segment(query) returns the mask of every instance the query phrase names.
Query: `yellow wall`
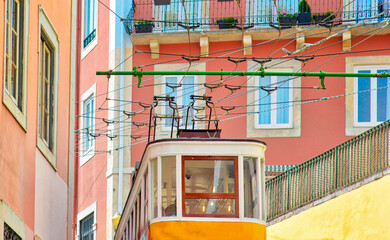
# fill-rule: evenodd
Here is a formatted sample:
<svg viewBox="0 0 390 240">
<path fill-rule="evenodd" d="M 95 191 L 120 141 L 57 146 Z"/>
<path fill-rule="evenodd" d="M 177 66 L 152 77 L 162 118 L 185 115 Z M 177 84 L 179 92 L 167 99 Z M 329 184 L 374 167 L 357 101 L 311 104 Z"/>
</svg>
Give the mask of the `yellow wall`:
<svg viewBox="0 0 390 240">
<path fill-rule="evenodd" d="M 287 219 L 271 226 L 267 227 L 267 240 L 283 240 L 292 239 L 307 240 L 354 239 L 373 239 L 377 240 L 384 239 L 390 239 L 390 174 L 382 178 L 354 190 L 341 195 L 320 205 L 311 208 Z"/>
<path fill-rule="evenodd" d="M 163 222 L 159 222 L 151 224 L 150 228 L 152 240 L 169 240 L 173 239 L 178 240 L 189 240 L 193 239 L 210 240 L 235 240 L 239 239 L 252 240 L 264 240 L 265 238 L 266 230 L 264 225 L 256 223 L 232 222 L 212 222 L 168 221 Z"/>
</svg>

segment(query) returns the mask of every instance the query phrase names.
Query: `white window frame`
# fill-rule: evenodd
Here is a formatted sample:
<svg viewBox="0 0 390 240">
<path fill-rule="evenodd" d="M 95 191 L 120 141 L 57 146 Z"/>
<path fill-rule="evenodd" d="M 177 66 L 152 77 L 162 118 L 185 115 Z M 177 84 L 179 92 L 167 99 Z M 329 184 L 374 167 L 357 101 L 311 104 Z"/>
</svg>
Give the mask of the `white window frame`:
<svg viewBox="0 0 390 240">
<path fill-rule="evenodd" d="M 4 222 L 10 227 L 11 227 L 14 232 L 23 240 L 25 240 L 26 239 L 25 234 L 25 225 L 22 218 L 17 215 L 4 201 L 0 199 L 0 240 L 3 240 L 4 236 Z"/>
<path fill-rule="evenodd" d="M 39 21 L 40 25 L 39 32 L 39 39 L 40 39 L 43 34 L 47 39 L 53 48 L 52 54 L 54 54 L 53 78 L 52 80 L 54 84 L 53 91 L 53 106 L 53 131 L 52 135 L 53 141 L 53 148 L 51 151 L 45 141 L 41 138 L 40 134 L 41 128 L 41 106 L 42 102 L 41 98 L 42 94 L 42 83 L 41 79 L 42 71 L 41 73 L 42 65 L 42 55 L 43 51 L 41 48 L 41 39 L 39 42 L 39 73 L 38 108 L 37 146 L 42 153 L 47 159 L 55 170 L 57 169 L 57 152 L 57 127 L 58 95 L 59 69 L 59 40 L 58 35 L 41 5 L 39 8 Z"/>
<path fill-rule="evenodd" d="M 289 118 L 289 122 L 286 124 L 276 124 L 277 118 L 277 104 L 273 104 L 277 102 L 277 90 L 272 92 L 269 96 L 271 97 L 270 102 L 271 106 L 270 108 L 271 120 L 271 124 L 259 124 L 259 106 L 256 106 L 256 114 L 254 114 L 254 118 L 255 129 L 268 129 L 289 128 L 293 128 L 293 106 L 288 106 Z M 260 91 L 265 91 L 260 88 L 259 84 L 261 80 L 261 76 L 256 76 L 256 89 L 255 94 L 256 104 L 261 104 L 261 100 L 259 100 Z M 293 80 L 289 80 L 283 84 L 283 87 L 289 87 L 289 102 L 293 101 L 293 93 L 292 84 Z M 278 82 L 278 76 L 270 76 L 271 88 L 277 87 L 276 83 Z M 293 70 L 291 69 L 274 69 L 271 71 L 280 72 L 288 72 Z"/>
<path fill-rule="evenodd" d="M 8 109 L 18 122 L 25 131 L 27 131 L 27 101 L 28 97 L 27 93 L 28 77 L 28 53 L 29 23 L 30 1 L 24 0 L 18 0 L 23 1 L 24 7 L 24 12 L 19 12 L 19 16 L 23 15 L 24 22 L 19 22 L 19 25 L 23 32 L 23 46 L 19 46 L 18 51 L 23 48 L 23 56 L 17 59 L 23 63 L 23 69 L 19 69 L 19 71 L 22 71 L 22 91 L 21 95 L 22 101 L 22 109 L 19 109 L 18 105 L 14 98 L 8 91 L 5 86 L 6 78 L 5 72 L 3 74 L 3 102 Z M 6 65 L 6 52 L 8 51 L 4 40 L 4 71 L 11 71 Z M 6 19 L 5 8 L 4 11 L 4 38 L 6 37 L 5 30 L 7 28 Z M 19 81 L 18 77 L 15 81 Z M 8 42 L 10 43 L 10 39 Z M 11 36 L 11 34 L 8 35 Z"/>
<path fill-rule="evenodd" d="M 81 48 L 81 59 L 85 59 L 83 58 L 88 55 L 89 51 L 90 52 L 97 46 L 98 42 L 98 5 L 99 5 L 97 0 L 91 0 L 95 2 L 95 20 L 94 18 L 96 29 L 95 37 L 85 48 L 84 45 L 84 41 L 85 37 L 86 37 L 84 33 L 85 21 L 85 1 L 87 0 L 82 0 L 81 27 L 81 42 L 80 40 Z"/>
<path fill-rule="evenodd" d="M 75 238 L 76 240 L 80 239 L 80 222 L 88 216 L 93 213 L 94 215 L 94 221 L 93 228 L 94 236 L 94 240 L 96 240 L 96 229 L 97 223 L 96 221 L 97 217 L 97 213 L 96 209 L 97 206 L 97 202 L 95 202 L 93 203 L 82 211 L 77 214 L 77 232 Z"/>
<path fill-rule="evenodd" d="M 94 101 L 94 108 L 92 126 L 95 126 L 96 108 L 96 83 L 95 83 L 81 96 L 80 109 L 81 117 L 78 119 L 80 119 L 80 123 L 81 129 L 84 129 L 84 115 L 85 115 L 84 111 L 86 102 L 90 100 L 92 98 Z M 92 139 L 92 146 L 88 151 L 84 153 L 85 142 L 86 140 L 86 136 L 83 131 L 81 134 L 80 147 L 81 153 L 82 153 L 80 161 L 80 166 L 84 165 L 87 162 L 95 155 L 95 141 L 96 140 Z"/>
<path fill-rule="evenodd" d="M 248 91 L 247 96 L 247 103 L 250 105 L 247 107 L 248 115 L 246 118 L 247 124 L 247 137 L 262 138 L 271 137 L 269 138 L 280 137 L 301 137 L 301 105 L 295 105 L 290 107 L 293 112 L 290 120 L 293 125 L 289 128 L 264 128 L 266 127 L 258 128 L 256 126 L 256 121 L 258 121 L 258 114 L 255 114 L 259 111 L 259 107 L 254 104 L 259 103 L 258 98 L 258 94 L 256 98 L 256 91 Z M 296 61 L 283 62 L 283 60 L 273 60 L 272 63 L 265 63 L 264 66 L 268 72 L 283 71 L 296 72 L 300 71 L 301 67 L 302 66 L 300 62 Z M 291 97 L 292 95 L 292 101 L 297 101 L 301 100 L 301 78 L 298 77 L 291 80 L 292 92 Z M 247 76 L 247 86 L 258 86 L 258 78 L 253 76 Z M 261 65 L 249 60 L 247 68 L 247 71 L 253 71 L 253 69 L 258 69 Z M 277 66 L 277 68 L 272 68 L 273 64 Z"/>
<path fill-rule="evenodd" d="M 378 109 L 377 102 L 377 90 L 371 90 L 370 95 L 370 122 L 358 122 L 358 94 L 354 94 L 354 126 L 359 127 L 373 127 L 383 122 L 381 122 L 377 121 L 377 107 Z M 373 66 L 358 66 L 354 67 L 354 71 L 356 74 L 360 70 L 370 70 L 370 73 L 380 73 L 379 70 L 390 70 L 390 65 L 377 65 Z M 370 89 L 377 89 L 377 84 L 378 78 L 370 78 L 370 82 L 371 84 Z M 354 92 L 358 92 L 358 79 L 356 76 L 354 79 Z"/>
<path fill-rule="evenodd" d="M 171 77 L 176 77 L 176 84 L 178 84 L 182 78 L 184 83 L 184 81 L 183 76 L 173 75 L 171 76 L 163 76 L 163 91 L 160 96 L 166 96 L 167 91 L 172 91 L 172 88 L 168 87 L 166 84 L 166 78 Z M 187 85 L 181 85 L 183 86 L 176 88 L 176 92 L 177 98 L 176 96 L 175 101 L 179 107 L 183 105 L 183 88 L 188 87 Z M 184 77 L 193 77 L 194 79 L 194 91 L 193 95 L 198 95 L 199 89 L 198 81 L 198 77 L 195 75 L 189 75 Z M 171 126 L 166 126 L 166 119 L 163 119 L 162 124 L 162 131 L 171 131 Z M 163 115 L 167 115 L 165 104 L 162 111 Z M 180 125 L 185 124 L 185 119 L 183 118 L 181 119 L 180 120 Z M 179 109 L 179 113 L 181 111 L 183 112 L 187 110 L 186 106 L 182 109 Z M 168 102 L 165 103 L 168 104 Z"/>
</svg>

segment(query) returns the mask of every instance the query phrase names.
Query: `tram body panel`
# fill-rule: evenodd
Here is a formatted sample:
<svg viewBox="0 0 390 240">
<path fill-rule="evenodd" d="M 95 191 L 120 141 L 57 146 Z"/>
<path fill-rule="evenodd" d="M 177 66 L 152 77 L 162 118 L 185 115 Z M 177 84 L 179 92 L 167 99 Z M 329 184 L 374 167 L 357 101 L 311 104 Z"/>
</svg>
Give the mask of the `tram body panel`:
<svg viewBox="0 0 390 240">
<path fill-rule="evenodd" d="M 252 240 L 266 240 L 266 226 L 258 223 L 244 222 L 232 222 L 198 221 L 164 221 L 150 224 L 150 240 L 187 240 L 191 239 L 214 240 L 235 240 L 239 239 Z"/>
</svg>

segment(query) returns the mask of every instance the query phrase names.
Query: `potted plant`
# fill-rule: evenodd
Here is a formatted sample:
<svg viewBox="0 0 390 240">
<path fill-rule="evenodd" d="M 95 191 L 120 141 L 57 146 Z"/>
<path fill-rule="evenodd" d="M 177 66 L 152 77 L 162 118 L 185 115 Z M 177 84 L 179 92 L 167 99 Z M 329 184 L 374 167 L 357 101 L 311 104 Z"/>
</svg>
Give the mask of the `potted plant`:
<svg viewBox="0 0 390 240">
<path fill-rule="evenodd" d="M 280 26 L 296 26 L 297 20 L 297 13 L 291 14 L 288 12 L 289 11 L 281 13 L 279 11 L 278 18 Z"/>
<path fill-rule="evenodd" d="M 329 11 L 324 14 L 316 13 L 312 15 L 312 21 L 314 24 L 318 24 L 323 22 L 325 19 L 325 23 L 332 22 L 334 20 L 335 16 L 333 15 L 333 11 Z"/>
<path fill-rule="evenodd" d="M 135 26 L 135 32 L 138 33 L 149 33 L 153 31 L 154 24 L 153 24 L 152 20 L 147 20 L 139 19 L 141 20 L 137 20 L 134 26 Z M 152 19 L 154 19 L 153 17 Z"/>
<path fill-rule="evenodd" d="M 309 5 L 306 0 L 300 0 L 298 10 L 299 10 L 298 19 L 298 24 L 301 25 L 309 25 L 311 21 L 311 9 Z"/>
<path fill-rule="evenodd" d="M 236 25 L 237 21 L 238 20 L 233 17 L 228 17 L 224 18 L 220 18 L 216 20 L 216 22 L 219 26 L 219 29 L 225 29 L 232 28 Z"/>
</svg>

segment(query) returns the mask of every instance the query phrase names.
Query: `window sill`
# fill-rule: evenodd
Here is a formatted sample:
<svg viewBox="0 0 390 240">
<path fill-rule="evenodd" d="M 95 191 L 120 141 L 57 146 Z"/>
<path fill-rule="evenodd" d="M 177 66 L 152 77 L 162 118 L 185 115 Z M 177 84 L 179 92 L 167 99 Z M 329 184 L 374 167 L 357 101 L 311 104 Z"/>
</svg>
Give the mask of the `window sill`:
<svg viewBox="0 0 390 240">
<path fill-rule="evenodd" d="M 27 131 L 27 123 L 26 114 L 23 114 L 12 99 L 4 89 L 3 94 L 3 102 L 4 104 L 17 121 L 23 129 L 26 133 Z"/>
<path fill-rule="evenodd" d="M 87 153 L 83 154 L 80 158 L 80 167 L 87 163 L 87 162 L 95 156 L 95 148 L 91 148 Z"/>
<path fill-rule="evenodd" d="M 40 151 L 43 155 L 48 161 L 55 171 L 57 171 L 56 158 L 55 154 L 52 153 L 41 138 L 38 136 L 37 142 L 37 146 Z"/>
<path fill-rule="evenodd" d="M 81 46 L 81 60 L 83 60 L 97 45 L 98 43 L 97 36 L 96 34 L 96 37 L 85 47 Z M 81 43 L 82 45 L 84 44 L 82 43 Z M 97 34 L 97 32 L 95 33 Z"/>
</svg>

